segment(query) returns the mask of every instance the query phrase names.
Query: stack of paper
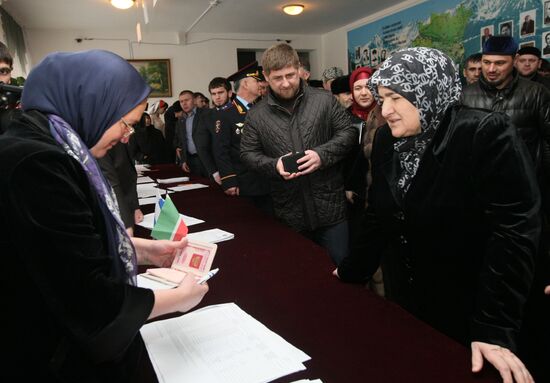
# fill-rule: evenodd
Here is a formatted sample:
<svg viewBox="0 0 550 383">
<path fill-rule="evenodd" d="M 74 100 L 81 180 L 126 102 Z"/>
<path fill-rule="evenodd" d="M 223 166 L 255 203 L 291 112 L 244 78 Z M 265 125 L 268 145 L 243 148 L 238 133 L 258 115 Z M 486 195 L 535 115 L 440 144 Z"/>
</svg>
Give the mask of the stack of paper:
<svg viewBox="0 0 550 383">
<path fill-rule="evenodd" d="M 150 183 L 151 183 L 155 181 L 151 178 L 147 176 L 141 176 L 137 178 L 137 184 Z"/>
<path fill-rule="evenodd" d="M 143 221 L 138 224 L 139 225 L 145 228 L 152 230 L 154 225 L 154 213 L 150 213 L 145 215 Z M 205 222 L 206 221 L 196 218 L 180 214 L 186 226 L 190 226 Z"/>
<path fill-rule="evenodd" d="M 186 237 L 190 240 L 212 243 L 216 243 L 224 241 L 233 239 L 235 234 L 219 229 L 215 229 L 211 229 L 193 233 L 188 233 Z"/>
<path fill-rule="evenodd" d="M 155 183 L 146 183 L 144 184 L 139 184 L 136 186 L 137 190 L 138 198 L 141 198 L 153 196 L 157 195 L 157 190 L 161 191 L 160 190 Z"/>
<path fill-rule="evenodd" d="M 310 359 L 308 355 L 290 344 L 246 313 L 233 303 L 228 303 L 204 308 L 179 317 L 148 324 L 142 327 L 141 332 L 160 383 L 192 382 L 199 383 L 253 383 L 268 382 L 289 374 L 306 369 L 302 363 Z"/>
</svg>

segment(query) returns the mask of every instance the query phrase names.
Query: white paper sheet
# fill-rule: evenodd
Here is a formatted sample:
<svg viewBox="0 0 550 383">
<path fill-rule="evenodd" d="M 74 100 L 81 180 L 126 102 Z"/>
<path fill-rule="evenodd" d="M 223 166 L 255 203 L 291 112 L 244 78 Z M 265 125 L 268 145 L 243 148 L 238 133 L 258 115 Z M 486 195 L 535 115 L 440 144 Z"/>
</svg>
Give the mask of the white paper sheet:
<svg viewBox="0 0 550 383">
<path fill-rule="evenodd" d="M 157 197 L 148 197 L 146 198 L 139 198 L 138 201 L 140 206 L 148 205 L 151 204 L 155 204 L 157 200 Z"/>
<path fill-rule="evenodd" d="M 145 215 L 144 214 L 144 218 L 142 222 L 137 225 L 139 225 L 145 228 L 152 230 L 152 229 L 154 225 L 154 213 L 150 213 Z M 180 214 L 186 225 L 186 226 L 190 226 L 205 222 L 206 221 L 196 218 Z"/>
<path fill-rule="evenodd" d="M 233 239 L 235 234 L 216 228 L 215 229 L 211 229 L 193 233 L 186 234 L 188 239 L 202 242 L 215 243 Z"/>
<path fill-rule="evenodd" d="M 196 184 L 189 184 L 170 187 L 170 191 L 171 190 L 178 192 L 181 191 L 185 191 L 203 188 L 207 188 L 209 186 L 207 185 L 202 184 L 198 183 L 194 183 Z"/>
<path fill-rule="evenodd" d="M 152 290 L 156 290 L 171 289 L 175 287 L 175 284 L 170 284 L 167 282 L 162 282 L 154 280 L 149 274 L 146 278 L 144 275 L 145 273 L 143 274 L 138 274 L 137 277 L 137 286 L 143 288 L 147 288 Z"/>
<path fill-rule="evenodd" d="M 156 182 L 153 179 L 147 176 L 142 176 L 137 178 L 137 184 L 150 183 Z"/>
<path fill-rule="evenodd" d="M 160 382 L 166 383 L 187 382 L 214 383 L 253 383 L 268 382 L 294 372 L 304 370 L 303 361 L 311 359 L 305 353 L 290 344 L 232 303 L 209 307 L 175 318 L 148 324 L 142 327 L 141 331 L 152 362 Z"/>
<path fill-rule="evenodd" d="M 143 198 L 155 196 L 157 195 L 157 191 L 162 195 L 166 194 L 167 191 L 164 189 L 160 189 L 156 184 L 152 183 L 147 183 L 143 184 L 137 184 L 136 190 L 137 189 L 138 198 Z M 168 191 L 168 193 L 172 193 L 172 191 Z"/>
<path fill-rule="evenodd" d="M 174 177 L 176 178 L 159 179 L 156 181 L 160 184 L 170 184 L 180 182 L 184 182 L 189 181 L 189 177 Z"/>
</svg>

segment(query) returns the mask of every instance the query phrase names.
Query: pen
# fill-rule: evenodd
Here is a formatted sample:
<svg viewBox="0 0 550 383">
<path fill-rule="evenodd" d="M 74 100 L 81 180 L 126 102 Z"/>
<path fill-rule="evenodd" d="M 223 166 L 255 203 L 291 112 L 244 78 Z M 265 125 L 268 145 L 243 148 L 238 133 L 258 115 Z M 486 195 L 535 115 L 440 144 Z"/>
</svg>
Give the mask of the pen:
<svg viewBox="0 0 550 383">
<path fill-rule="evenodd" d="M 197 284 L 202 284 L 204 283 L 214 276 L 219 270 L 219 268 L 217 268 L 210 271 L 204 276 L 199 279 L 198 278 Z"/>
</svg>

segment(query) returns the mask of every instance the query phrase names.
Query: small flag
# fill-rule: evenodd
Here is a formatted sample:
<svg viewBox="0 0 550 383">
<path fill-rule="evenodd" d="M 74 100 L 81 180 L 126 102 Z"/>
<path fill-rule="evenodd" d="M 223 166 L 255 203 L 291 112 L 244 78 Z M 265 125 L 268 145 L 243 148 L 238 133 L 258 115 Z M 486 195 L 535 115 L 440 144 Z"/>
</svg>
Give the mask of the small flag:
<svg viewBox="0 0 550 383">
<path fill-rule="evenodd" d="M 164 203 L 165 202 L 163 198 L 162 198 L 160 194 L 159 189 L 157 189 L 157 193 L 156 198 L 157 196 L 157 201 L 155 205 L 154 218 L 154 223 L 155 225 L 157 221 Z"/>
<path fill-rule="evenodd" d="M 167 196 L 163 203 L 158 217 L 152 231 L 151 236 L 156 239 L 180 240 L 187 235 L 188 229 L 177 209 L 168 195 Z"/>
</svg>

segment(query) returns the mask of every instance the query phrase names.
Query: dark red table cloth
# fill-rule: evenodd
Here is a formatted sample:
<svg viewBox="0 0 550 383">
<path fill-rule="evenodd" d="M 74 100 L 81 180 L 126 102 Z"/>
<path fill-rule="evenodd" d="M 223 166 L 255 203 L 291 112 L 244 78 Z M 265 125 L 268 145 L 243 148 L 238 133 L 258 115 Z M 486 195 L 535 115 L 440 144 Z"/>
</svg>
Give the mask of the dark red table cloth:
<svg viewBox="0 0 550 383">
<path fill-rule="evenodd" d="M 202 224 L 191 226 L 189 232 L 218 228 L 234 233 L 235 239 L 220 243 L 212 268 L 219 267 L 221 271 L 209 282 L 210 290 L 198 307 L 234 301 L 238 306 L 311 357 L 305 364 L 306 370 L 279 379 L 275 382 L 290 382 L 300 379 L 320 379 L 325 383 L 364 382 L 432 382 L 436 383 L 499 382 L 498 373 L 487 365 L 481 374 L 471 374 L 470 350 L 435 330 L 393 303 L 379 297 L 361 286 L 342 283 L 330 274 L 334 267 L 324 249 L 256 209 L 244 199 L 226 196 L 217 185 L 201 179 L 191 180 L 195 182 L 208 183 L 211 187 L 170 194 L 180 213 L 206 220 Z M 153 178 L 166 178 L 185 175 L 174 166 L 157 166 L 153 172 L 146 174 Z M 149 230 L 137 229 L 138 236 L 149 237 Z M 153 204 L 143 207 L 144 213 L 153 211 Z"/>
</svg>

